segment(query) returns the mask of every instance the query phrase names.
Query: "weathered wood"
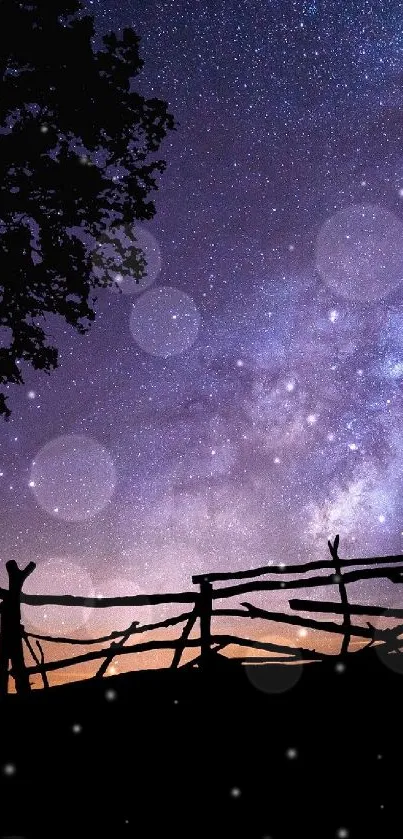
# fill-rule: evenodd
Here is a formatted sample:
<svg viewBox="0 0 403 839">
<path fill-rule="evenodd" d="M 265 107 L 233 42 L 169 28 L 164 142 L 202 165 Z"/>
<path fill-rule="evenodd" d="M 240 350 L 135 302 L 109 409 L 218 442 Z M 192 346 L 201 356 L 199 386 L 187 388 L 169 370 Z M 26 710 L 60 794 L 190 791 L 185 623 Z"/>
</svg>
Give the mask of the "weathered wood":
<svg viewBox="0 0 403 839">
<path fill-rule="evenodd" d="M 285 663 L 295 663 L 300 664 L 300 660 L 295 656 L 280 656 L 241 656 L 237 657 L 237 656 L 231 658 L 231 661 L 235 661 L 244 664 L 248 664 L 257 665 L 271 663 L 275 664 L 278 663 L 280 664 Z"/>
<path fill-rule="evenodd" d="M 347 653 L 352 635 L 368 639 L 372 642 L 381 640 L 396 647 L 401 628 L 393 630 L 388 637 L 387 631 L 374 629 L 369 623 L 367 627 L 352 626 L 351 614 L 377 615 L 388 617 L 403 617 L 403 610 L 391 610 L 374 607 L 349 606 L 346 585 L 360 580 L 386 578 L 395 583 L 403 583 L 403 556 L 341 560 L 338 555 L 339 536 L 335 537 L 334 543 L 328 542 L 332 561 L 287 565 L 267 566 L 242 572 L 193 576 L 193 582 L 200 584 L 200 593 L 179 592 L 172 594 L 162 594 L 99 598 L 64 595 L 26 595 L 21 592 L 23 581 L 35 567 L 33 562 L 22 571 L 13 560 L 7 564 L 10 582 L 9 590 L 0 589 L 2 624 L 0 651 L 0 690 L 7 691 L 9 672 L 14 676 L 18 693 L 30 691 L 29 675 L 40 672 L 48 687 L 46 672 L 103 659 L 96 676 L 102 676 L 115 656 L 158 650 L 174 650 L 171 667 L 178 667 L 185 648 L 200 647 L 200 655 L 188 665 L 198 665 L 205 670 L 212 664 L 215 652 L 231 644 L 279 654 L 283 660 L 322 660 L 329 655 L 298 647 L 295 651 L 292 647 L 230 635 L 212 635 L 212 616 L 258 618 L 330 632 L 343 634 L 342 654 Z M 24 629 L 21 625 L 20 607 L 21 601 L 30 605 L 88 606 L 95 608 L 171 603 L 194 603 L 194 610 L 154 624 L 140 626 L 135 621 L 128 629 L 95 639 L 62 638 L 43 635 L 26 634 L 27 643 L 36 666 L 25 667 L 22 644 Z M 213 609 L 213 602 L 250 591 L 275 591 L 299 588 L 316 588 L 337 584 L 342 602 L 337 604 L 297 600 L 289 600 L 290 608 L 308 611 L 331 612 L 344 616 L 341 624 L 267 611 L 246 603 L 240 604 L 247 608 Z M 45 664 L 39 641 L 88 645 L 111 641 L 110 647 L 59 661 Z M 167 641 L 155 641 L 124 647 L 131 635 L 177 624 L 186 621 L 180 638 Z M 213 589 L 212 580 L 248 579 L 249 582 Z M 255 578 L 265 574 L 288 575 L 296 573 L 297 579 L 260 581 Z M 333 574 L 300 578 L 308 571 L 333 569 Z M 198 616 L 200 620 L 200 638 L 189 638 Z M 35 638 L 41 654 L 40 662 L 28 638 Z M 353 566 L 365 566 L 346 573 L 342 576 L 341 570 Z M 281 660 L 272 655 L 266 655 L 264 660 Z M 13 632 L 9 631 L 11 613 Z"/>
<path fill-rule="evenodd" d="M 177 639 L 170 639 L 168 640 L 159 640 L 146 642 L 121 648 L 115 651 L 115 657 L 117 656 L 162 650 L 175 650 L 177 645 Z M 45 668 L 47 672 L 82 664 L 105 658 L 105 649 L 81 654 L 76 656 L 56 661 L 50 661 L 46 663 Z M 200 638 L 190 639 L 186 642 L 186 647 L 200 647 Z M 40 672 L 39 666 L 32 666 L 28 668 L 28 672 L 32 674 Z"/>
<path fill-rule="evenodd" d="M 295 648 L 268 642 L 263 642 L 231 635 L 212 635 L 210 638 L 211 650 L 216 643 L 222 648 L 231 645 L 235 645 L 289 654 L 297 654 L 301 659 L 310 660 L 319 660 L 333 658 L 333 654 L 321 653 L 300 647 Z M 177 645 L 177 639 L 145 642 L 116 650 L 115 656 L 125 655 L 158 650 L 175 650 Z M 45 668 L 47 672 L 69 667 L 105 658 L 105 650 L 99 650 L 66 659 L 47 662 Z M 186 648 L 201 647 L 201 638 L 189 638 L 186 643 Z M 33 666 L 26 668 L 29 674 L 41 672 L 41 667 Z"/>
<path fill-rule="evenodd" d="M 49 684 L 46 672 L 43 668 L 45 662 L 43 650 L 38 640 L 36 642 L 39 651 L 40 659 L 38 656 L 34 649 L 34 648 L 30 641 L 28 634 L 24 630 L 23 637 L 26 644 L 33 659 L 37 665 L 42 665 L 41 673 L 44 689 L 49 689 Z"/>
<path fill-rule="evenodd" d="M 291 609 L 300 611 L 320 613 L 326 614 L 330 613 L 337 614 L 343 614 L 343 608 L 340 603 L 324 601 L 313 601 L 306 599 L 292 599 L 288 601 Z M 350 614 L 354 615 L 382 617 L 386 619 L 398 619 L 403 618 L 403 608 L 390 608 L 367 605 L 350 604 L 349 607 Z"/>
<path fill-rule="evenodd" d="M 6 565 L 9 581 L 9 586 L 2 604 L 1 615 L 1 631 L 0 640 L 1 644 L 0 665 L 0 695 L 3 696 L 8 692 L 9 662 L 11 663 L 11 672 L 14 678 L 17 693 L 24 695 L 30 693 L 30 685 L 28 671 L 25 664 L 23 650 L 23 637 L 24 629 L 21 623 L 21 592 L 24 582 L 37 566 L 32 561 L 23 569 L 19 569 L 15 560 L 9 560 Z"/>
<path fill-rule="evenodd" d="M 106 651 L 105 659 L 94 676 L 94 678 L 102 678 L 115 656 L 117 650 L 120 649 L 136 630 L 138 623 L 136 620 L 127 629 L 119 640 L 111 642 L 108 653 Z"/>
<path fill-rule="evenodd" d="M 203 580 L 213 582 L 242 579 L 249 579 L 270 574 L 303 574 L 310 571 L 331 569 L 334 563 L 330 561 L 315 560 L 310 562 L 297 564 L 291 564 L 279 563 L 262 566 L 255 569 L 235 572 L 215 572 L 199 575 L 192 576 L 192 582 L 197 585 Z M 389 555 L 380 557 L 349 559 L 340 559 L 340 564 L 341 568 L 360 566 L 367 566 L 399 563 L 403 562 L 403 555 Z"/>
<path fill-rule="evenodd" d="M 28 637 L 54 643 L 74 645 L 94 645 L 107 642 L 111 640 L 120 638 L 125 633 L 125 629 L 118 631 L 114 631 L 108 635 L 96 638 L 81 639 L 58 636 L 50 636 L 31 633 L 27 633 Z M 163 620 L 153 624 L 145 624 L 136 626 L 133 630 L 131 634 L 139 634 L 152 631 L 161 628 L 173 626 L 188 620 L 193 613 L 187 612 L 177 616 Z"/>
<path fill-rule="evenodd" d="M 309 577 L 305 579 L 301 579 L 282 581 L 275 580 L 269 581 L 255 581 L 236 585 L 213 589 L 213 600 L 218 599 L 232 597 L 252 591 L 269 591 L 286 590 L 298 588 L 317 588 L 327 586 L 338 585 L 338 575 L 333 574 L 329 576 L 325 575 Z M 365 570 L 358 570 L 344 574 L 343 578 L 345 584 L 366 579 L 374 579 L 385 578 L 390 580 L 395 583 L 403 583 L 403 578 L 399 575 L 403 573 L 403 568 L 396 569 L 380 568 Z"/>
<path fill-rule="evenodd" d="M 21 602 L 27 605 L 37 606 L 46 605 L 54 605 L 78 607 L 99 608 L 158 605 L 168 603 L 195 603 L 197 595 L 195 593 L 183 592 L 174 592 L 176 593 L 124 596 L 118 596 L 109 598 L 99 597 L 89 597 L 66 595 L 33 595 L 21 593 Z M 0 598 L 3 599 L 7 597 L 8 593 L 8 589 L 0 588 Z"/>
<path fill-rule="evenodd" d="M 399 638 L 403 631 L 403 626 L 399 625 L 399 626 L 381 631 L 368 622 L 368 626 L 372 634 L 371 642 L 367 645 L 366 649 L 372 646 L 378 640 L 382 640 L 384 645 L 382 652 L 401 652 L 401 648 L 403 645 L 403 639 Z"/>
<path fill-rule="evenodd" d="M 201 649 L 200 656 L 200 665 L 201 669 L 207 669 L 211 663 L 211 628 L 212 606 L 212 600 L 213 590 L 210 582 L 202 580 L 200 584 L 199 609 L 200 623 L 200 645 Z"/>
<path fill-rule="evenodd" d="M 45 689 L 49 689 L 49 683 L 47 677 L 45 666 L 45 659 L 43 649 L 39 641 L 37 639 L 36 644 L 38 648 L 40 656 L 41 669 L 41 673 Z"/>
<path fill-rule="evenodd" d="M 284 653 L 289 655 L 292 654 L 298 657 L 300 661 L 304 660 L 320 660 L 334 657 L 332 654 L 322 653 L 316 652 L 318 651 L 299 647 L 295 648 L 287 645 L 283 645 L 269 642 L 263 642 L 253 639 L 249 639 L 231 635 L 213 635 L 211 638 L 212 643 L 219 643 L 223 646 L 228 646 L 232 645 L 244 647 L 250 647 L 253 649 L 260 649 L 275 652 Z"/>
<path fill-rule="evenodd" d="M 342 627 L 343 635 L 343 639 L 341 649 L 341 655 L 347 654 L 351 638 L 351 621 L 347 591 L 347 589 L 343 578 L 340 561 L 338 555 L 339 535 L 336 534 L 333 545 L 329 539 L 328 542 L 328 546 L 334 563 L 335 571 L 339 589 L 341 603 L 343 610 L 343 623 Z"/>
<path fill-rule="evenodd" d="M 178 668 L 181 658 L 186 647 L 186 643 L 194 626 L 199 615 L 198 607 L 196 605 L 183 629 L 182 633 L 178 641 L 172 661 L 171 665 L 171 669 L 175 669 Z"/>
<path fill-rule="evenodd" d="M 181 670 L 190 669 L 196 666 L 199 667 L 200 661 L 200 654 L 194 658 L 181 666 Z M 217 653 L 226 646 L 226 643 L 221 644 L 215 644 L 213 643 L 211 648 L 213 653 Z"/>
<path fill-rule="evenodd" d="M 20 598 L 22 603 L 33 606 L 54 605 L 78 607 L 101 608 L 154 605 L 169 603 L 196 603 L 197 593 L 175 592 L 177 593 L 124 596 L 109 598 L 95 598 L 67 595 L 31 595 L 22 593 Z M 328 576 L 323 575 L 288 581 L 276 581 L 253 582 L 228 587 L 218 588 L 213 591 L 213 599 L 235 596 L 250 591 L 258 591 L 326 586 L 335 584 L 334 575 Z M 396 583 L 403 583 L 403 564 L 401 568 L 393 569 L 387 567 L 365 570 L 357 570 L 344 575 L 344 583 L 348 583 L 366 579 L 387 578 Z M 6 589 L 0 587 L 0 598 L 6 599 L 8 593 Z"/>
<path fill-rule="evenodd" d="M 304 627 L 318 631 L 323 631 L 327 633 L 340 634 L 344 632 L 343 625 L 328 621 L 316 621 L 313 619 L 273 612 L 262 609 L 246 602 L 242 604 L 249 610 L 249 617 L 262 619 L 291 625 Z M 372 629 L 355 625 L 351 627 L 351 634 L 360 637 L 371 640 L 373 637 Z M 382 637 L 382 631 L 379 632 L 377 637 L 379 641 Z M 248 616 L 246 612 L 244 616 Z"/>
</svg>

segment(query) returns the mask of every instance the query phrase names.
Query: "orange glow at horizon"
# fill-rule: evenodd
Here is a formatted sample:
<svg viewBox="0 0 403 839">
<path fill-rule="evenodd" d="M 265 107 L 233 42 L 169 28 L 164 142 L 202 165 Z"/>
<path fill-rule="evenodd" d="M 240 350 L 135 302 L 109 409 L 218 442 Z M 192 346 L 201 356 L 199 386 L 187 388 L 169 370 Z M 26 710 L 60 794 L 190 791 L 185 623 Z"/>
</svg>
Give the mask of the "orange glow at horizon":
<svg viewBox="0 0 403 839">
<path fill-rule="evenodd" d="M 214 623 L 220 624 L 212 627 L 212 634 L 228 635 L 288 647 L 291 653 L 301 648 L 329 655 L 337 655 L 340 651 L 343 634 L 335 634 L 315 629 L 304 630 L 297 626 L 284 625 L 279 632 L 278 624 L 268 628 L 269 621 L 254 620 L 250 630 L 244 620 L 215 618 Z M 141 670 L 170 668 L 175 649 L 162 649 L 114 656 L 105 674 L 106 677 Z M 93 678 L 104 660 L 103 657 L 90 661 L 48 672 L 49 686 L 55 686 Z M 107 655 L 110 645 L 90 645 L 52 644 L 48 642 L 42 642 L 45 662 L 55 661 L 74 657 L 92 651 L 104 650 Z M 258 658 L 266 656 L 275 657 L 284 655 L 285 651 L 271 652 L 233 643 L 219 651 L 221 655 L 231 658 Z M 127 646 L 160 640 L 179 640 L 182 626 L 169 629 L 156 630 L 138 635 L 134 634 L 126 643 Z M 200 648 L 196 646 L 184 650 L 180 666 L 199 656 Z M 367 639 L 351 638 L 350 651 L 356 651 L 368 643 Z M 31 685 L 34 690 L 44 688 L 40 674 L 34 674 L 31 678 Z M 195 639 L 200 636 L 198 627 L 191 632 L 190 637 Z M 28 653 L 25 660 L 29 667 L 34 663 Z M 13 680 L 10 680 L 10 689 L 13 693 Z"/>
</svg>

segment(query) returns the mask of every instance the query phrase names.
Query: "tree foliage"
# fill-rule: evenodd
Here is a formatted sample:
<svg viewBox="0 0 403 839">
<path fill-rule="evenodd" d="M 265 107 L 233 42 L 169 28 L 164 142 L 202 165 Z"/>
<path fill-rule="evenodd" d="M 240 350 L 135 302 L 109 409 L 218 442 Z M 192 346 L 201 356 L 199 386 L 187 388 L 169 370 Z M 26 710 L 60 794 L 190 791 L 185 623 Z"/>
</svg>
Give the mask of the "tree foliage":
<svg viewBox="0 0 403 839">
<path fill-rule="evenodd" d="M 82 334 L 94 318 L 92 289 L 113 282 L 109 276 L 94 273 L 90 245 L 115 226 L 153 218 L 156 209 L 150 195 L 166 165 L 156 155 L 166 134 L 176 126 L 165 102 L 156 98 L 147 99 L 134 90 L 132 81 L 144 65 L 139 53 L 139 37 L 130 29 L 103 37 L 100 49 L 95 49 L 93 18 L 85 14 L 79 0 L 1 0 L 0 53 L 1 82 L 0 113 L 0 413 L 7 418 L 10 412 L 4 391 L 9 383 L 23 383 L 21 364 L 50 372 L 58 363 L 58 349 L 47 342 L 46 314 L 59 315 Z M 145 274 L 145 262 L 141 250 L 134 248 L 137 279 Z"/>
</svg>

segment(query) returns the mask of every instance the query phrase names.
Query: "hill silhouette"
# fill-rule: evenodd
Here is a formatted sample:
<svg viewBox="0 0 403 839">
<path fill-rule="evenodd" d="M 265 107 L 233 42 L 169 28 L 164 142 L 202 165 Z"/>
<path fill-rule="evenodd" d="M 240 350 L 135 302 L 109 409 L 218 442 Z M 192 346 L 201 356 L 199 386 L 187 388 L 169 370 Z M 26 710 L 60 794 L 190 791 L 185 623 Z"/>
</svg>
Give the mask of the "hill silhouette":
<svg viewBox="0 0 403 839">
<path fill-rule="evenodd" d="M 332 560 L 202 575 L 191 578 L 198 591 L 94 599 L 72 595 L 25 594 L 22 585 L 36 569 L 32 562 L 21 570 L 13 560 L 8 562 L 9 589 L 0 589 L 1 604 L 0 707 L 0 837 L 138 836 L 158 839 L 162 836 L 258 839 L 377 837 L 397 836 L 394 826 L 400 819 L 401 706 L 403 697 L 403 655 L 400 651 L 403 609 L 351 603 L 346 589 L 351 581 L 385 578 L 397 586 L 402 580 L 402 556 L 339 559 L 337 538 L 329 546 Z M 148 626 L 134 619 L 127 628 L 96 639 L 58 638 L 30 633 L 21 623 L 21 604 L 140 608 L 150 602 L 188 610 Z M 253 627 L 255 619 L 305 628 L 341 639 L 339 655 L 258 638 L 244 626 Z M 323 587 L 338 589 L 339 602 L 290 598 L 290 613 L 269 611 L 244 600 L 234 606 L 230 601 L 248 593 Z M 109 676 L 109 665 L 116 657 L 160 649 L 171 656 L 170 667 Z M 50 687 L 48 675 L 74 667 L 79 662 L 95 663 L 94 678 Z M 72 645 L 73 655 L 64 659 L 50 658 L 44 644 Z M 229 618 L 241 621 L 242 635 L 219 632 L 218 622 Z M 341 615 L 341 622 L 295 615 L 297 611 Z M 239 658 L 225 657 L 230 647 L 254 652 Z M 183 625 L 178 637 L 161 638 L 161 633 Z M 43 689 L 32 690 L 31 678 L 42 678 Z M 184 663 L 185 650 L 196 657 Z M 6 692 L 13 680 L 17 693 Z M 88 650 L 74 652 L 83 643 Z M 157 640 L 147 640 L 157 630 Z"/>
<path fill-rule="evenodd" d="M 278 694 L 267 690 L 281 679 L 280 673 L 287 665 L 243 665 L 232 661 L 218 662 L 208 674 L 194 669 L 147 671 L 79 682 L 33 693 L 27 698 L 11 694 L 3 700 L 0 717 L 0 736 L 3 770 L 1 781 L 1 834 L 28 837 L 73 836 L 160 836 L 262 837 L 338 837 L 398 836 L 391 828 L 400 811 L 400 784 L 399 761 L 401 753 L 400 710 L 403 693 L 403 676 L 385 667 L 372 649 L 323 662 L 304 665 L 302 677 L 292 689 Z M 267 674 L 266 690 L 257 689 L 249 675 L 257 667 Z"/>
</svg>

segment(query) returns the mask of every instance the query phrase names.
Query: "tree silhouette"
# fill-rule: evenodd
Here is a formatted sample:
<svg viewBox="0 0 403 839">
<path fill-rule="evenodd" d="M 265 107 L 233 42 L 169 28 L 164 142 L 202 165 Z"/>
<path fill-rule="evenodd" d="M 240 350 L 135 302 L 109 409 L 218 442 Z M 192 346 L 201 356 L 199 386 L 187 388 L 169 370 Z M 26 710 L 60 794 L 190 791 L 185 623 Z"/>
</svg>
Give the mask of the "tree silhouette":
<svg viewBox="0 0 403 839">
<path fill-rule="evenodd" d="M 6 419 L 10 414 L 5 393 L 10 383 L 22 384 L 24 365 L 49 372 L 58 365 L 58 348 L 47 344 L 46 314 L 58 315 L 83 334 L 95 318 L 93 288 L 113 284 L 110 274 L 94 271 L 92 252 L 99 236 L 119 225 L 153 218 L 156 209 L 149 196 L 166 164 L 155 155 L 168 131 L 176 127 L 166 102 L 155 98 L 147 99 L 133 90 L 131 82 L 144 65 L 139 55 L 139 37 L 129 28 L 120 35 L 108 34 L 95 49 L 93 18 L 85 14 L 79 0 L 2 0 L 0 38 L 1 91 L 0 104 L 0 242 L 0 412 Z M 130 263 L 137 282 L 147 271 L 143 252 L 133 244 Z"/>
</svg>

